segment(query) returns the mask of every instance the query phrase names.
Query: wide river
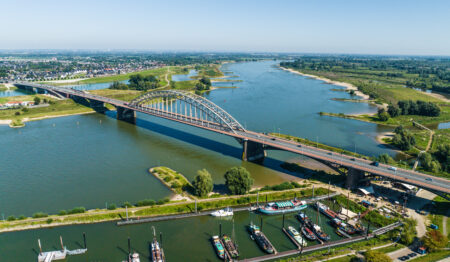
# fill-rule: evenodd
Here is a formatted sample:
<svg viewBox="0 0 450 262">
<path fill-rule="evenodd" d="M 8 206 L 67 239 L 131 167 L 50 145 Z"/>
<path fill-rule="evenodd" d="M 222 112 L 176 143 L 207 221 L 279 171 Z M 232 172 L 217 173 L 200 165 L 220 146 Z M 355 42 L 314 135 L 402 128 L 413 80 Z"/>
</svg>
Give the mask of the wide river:
<svg viewBox="0 0 450 262">
<path fill-rule="evenodd" d="M 255 179 L 256 185 L 275 184 L 289 177 L 289 173 L 280 168 L 280 164 L 287 160 L 297 160 L 298 156 L 286 152 L 270 151 L 263 165 L 241 161 L 241 146 L 232 138 L 140 114 L 136 126 L 115 120 L 113 111 L 105 115 L 95 114 L 73 116 L 30 122 L 24 128 L 12 129 L 6 126 L 0 126 L 0 213 L 6 217 L 10 215 L 29 215 L 38 211 L 52 213 L 82 205 L 88 209 L 102 207 L 110 203 L 121 204 L 125 201 L 135 202 L 145 198 L 158 199 L 171 195 L 170 191 L 147 172 L 150 167 L 158 165 L 168 166 L 184 174 L 191 180 L 195 175 L 197 170 L 205 168 L 211 172 L 216 184 L 223 184 L 223 174 L 229 167 L 241 165 L 247 168 Z M 375 140 L 376 134 L 384 130 L 373 124 L 351 120 L 320 116 L 317 112 L 356 113 L 373 112 L 377 109 L 364 103 L 350 103 L 330 100 L 334 98 L 351 98 L 347 93 L 331 91 L 332 88 L 341 88 L 279 69 L 276 61 L 225 64 L 222 69 L 238 76 L 241 81 L 233 84 L 239 88 L 216 89 L 205 96 L 226 110 L 248 129 L 263 132 L 280 132 L 312 140 L 369 155 L 376 155 L 393 152 L 377 144 Z M 125 235 L 139 232 L 148 225 L 119 228 L 107 223 L 97 225 L 69 227 L 4 234 L 0 234 L 0 254 L 6 254 L 24 248 L 30 258 L 37 237 L 41 236 L 56 246 L 54 239 L 64 232 L 69 241 L 74 241 L 81 237 L 81 230 L 89 231 L 90 243 L 99 245 L 99 253 L 92 252 L 89 261 L 113 261 L 121 258 L 117 249 L 126 247 Z M 209 219 L 199 218 L 185 221 L 161 223 L 161 231 L 167 225 L 189 223 L 189 227 L 180 227 L 180 237 L 196 233 L 196 227 L 202 227 L 202 223 L 212 223 Z M 99 259 L 109 249 L 115 249 L 106 260 Z M 145 236 L 148 241 L 149 230 Z M 9 244 L 4 246 L 6 239 Z"/>
</svg>

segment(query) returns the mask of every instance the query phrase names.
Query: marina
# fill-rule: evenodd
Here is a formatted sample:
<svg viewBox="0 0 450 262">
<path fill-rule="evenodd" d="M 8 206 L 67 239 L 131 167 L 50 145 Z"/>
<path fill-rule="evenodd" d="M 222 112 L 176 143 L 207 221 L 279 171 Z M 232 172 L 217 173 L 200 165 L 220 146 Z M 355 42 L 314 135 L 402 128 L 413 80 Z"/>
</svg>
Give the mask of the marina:
<svg viewBox="0 0 450 262">
<path fill-rule="evenodd" d="M 64 246 L 63 241 L 61 235 L 60 238 L 61 250 L 49 251 L 44 252 L 43 253 L 40 239 L 38 239 L 39 252 L 38 257 L 38 262 L 49 262 L 59 260 L 64 260 L 69 255 L 79 255 L 83 254 L 87 252 L 86 237 L 85 233 L 83 233 L 84 244 L 84 248 L 82 249 L 69 250 Z"/>
</svg>

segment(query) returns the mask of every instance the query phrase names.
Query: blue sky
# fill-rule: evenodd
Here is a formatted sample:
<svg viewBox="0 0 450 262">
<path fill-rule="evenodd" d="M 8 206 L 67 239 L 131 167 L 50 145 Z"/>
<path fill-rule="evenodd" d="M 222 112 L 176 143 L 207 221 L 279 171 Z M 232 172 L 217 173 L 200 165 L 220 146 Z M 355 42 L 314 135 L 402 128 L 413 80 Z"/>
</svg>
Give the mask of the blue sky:
<svg viewBox="0 0 450 262">
<path fill-rule="evenodd" d="M 326 1 L 322 0 L 294 1 L 287 0 L 267 1 L 263 0 L 191 1 L 172 0 L 164 1 L 138 0 L 89 0 L 61 0 L 57 1 L 41 0 L 0 0 L 0 49 L 138 49 L 160 51 L 259 51 L 282 52 L 335 53 L 444 55 L 450 55 L 450 1 L 407 1 L 399 0 L 382 1 Z"/>
</svg>

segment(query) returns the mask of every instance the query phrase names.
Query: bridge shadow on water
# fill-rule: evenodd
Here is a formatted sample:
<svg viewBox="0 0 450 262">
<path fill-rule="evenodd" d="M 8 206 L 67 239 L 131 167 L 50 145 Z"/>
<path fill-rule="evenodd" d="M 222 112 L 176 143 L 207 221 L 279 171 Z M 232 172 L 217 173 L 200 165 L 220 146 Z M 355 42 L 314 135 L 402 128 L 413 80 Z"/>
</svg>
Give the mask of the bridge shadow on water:
<svg viewBox="0 0 450 262">
<path fill-rule="evenodd" d="M 180 141 L 184 142 L 226 155 L 241 160 L 242 158 L 242 147 L 240 147 L 238 141 L 235 142 L 237 146 L 235 146 L 208 138 L 191 133 L 178 129 L 150 121 L 149 120 L 137 117 L 135 126 L 149 130 L 156 133 L 176 139 Z M 276 159 L 269 156 L 262 161 L 253 161 L 251 162 L 279 172 L 303 178 L 303 176 L 296 172 L 291 172 L 281 167 L 284 162 L 283 160 Z M 104 114 L 108 117 L 116 119 L 116 111 L 109 111 Z M 122 123 L 133 125 L 133 124 L 124 122 Z"/>
</svg>

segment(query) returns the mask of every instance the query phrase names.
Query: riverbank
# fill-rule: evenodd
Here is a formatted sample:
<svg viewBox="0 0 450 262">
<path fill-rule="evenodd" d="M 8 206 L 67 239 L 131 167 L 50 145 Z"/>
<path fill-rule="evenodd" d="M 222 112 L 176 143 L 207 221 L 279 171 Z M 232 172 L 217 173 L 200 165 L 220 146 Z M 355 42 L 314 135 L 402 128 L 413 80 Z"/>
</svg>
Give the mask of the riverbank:
<svg viewBox="0 0 450 262">
<path fill-rule="evenodd" d="M 359 91 L 357 87 L 352 84 L 343 82 L 336 81 L 326 78 L 314 75 L 308 74 L 303 73 L 289 68 L 281 67 L 280 65 L 280 69 L 288 71 L 292 73 L 297 74 L 311 78 L 323 81 L 329 84 L 345 87 L 347 91 L 353 90 L 355 94 L 356 95 L 364 99 L 365 100 L 369 100 L 370 96 Z"/>
<path fill-rule="evenodd" d="M 128 212 L 128 218 L 140 219 L 146 217 L 152 217 L 162 215 L 181 214 L 190 213 L 195 210 L 195 202 L 197 202 L 197 210 L 213 210 L 227 207 L 248 205 L 257 203 L 258 194 L 261 199 L 266 197 L 270 201 L 291 199 L 296 196 L 302 198 L 307 198 L 312 196 L 313 192 L 311 188 L 299 188 L 287 190 L 259 192 L 259 194 L 254 193 L 243 195 L 237 195 L 216 197 L 204 199 L 195 200 L 180 201 L 165 203 L 165 201 L 154 201 L 140 202 L 146 206 L 133 206 L 128 204 L 127 208 L 123 207 L 112 210 L 100 209 L 89 210 L 83 213 L 75 214 L 53 215 L 36 218 L 23 218 L 19 220 L 5 221 L 0 221 L 0 233 L 4 232 L 19 231 L 34 229 L 69 225 L 98 223 L 110 221 L 117 221 L 126 217 Z M 316 187 L 314 191 L 314 196 L 319 196 L 328 194 L 327 188 Z"/>
</svg>

